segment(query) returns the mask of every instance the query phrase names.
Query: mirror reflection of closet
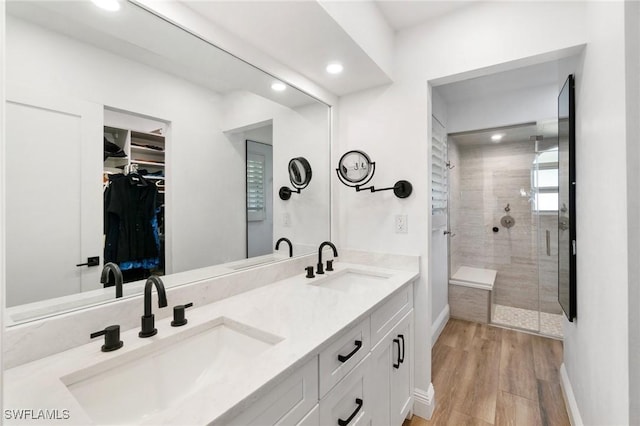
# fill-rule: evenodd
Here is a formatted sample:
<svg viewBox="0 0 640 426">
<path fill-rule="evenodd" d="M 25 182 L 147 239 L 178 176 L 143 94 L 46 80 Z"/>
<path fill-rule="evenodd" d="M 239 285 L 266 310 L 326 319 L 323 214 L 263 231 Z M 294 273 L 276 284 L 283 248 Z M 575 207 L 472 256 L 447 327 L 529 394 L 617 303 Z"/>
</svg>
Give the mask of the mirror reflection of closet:
<svg viewBox="0 0 640 426">
<path fill-rule="evenodd" d="M 165 259 L 165 219 L 166 169 L 167 123 L 133 114 L 105 109 L 104 120 L 104 166 L 103 170 L 104 212 L 104 263 L 113 262 L 119 266 L 125 283 L 145 279 L 152 275 L 164 275 L 166 270 Z M 112 286 L 114 281 L 110 280 L 104 286 Z"/>
<path fill-rule="evenodd" d="M 159 138 L 164 136 L 166 172 L 164 223 L 165 266 L 149 273 L 164 272 L 164 284 L 169 287 L 224 274 L 256 264 L 247 260 L 246 217 L 245 137 L 235 139 L 233 132 L 273 124 L 273 170 L 284 170 L 291 157 L 303 154 L 313 164 L 329 164 L 329 106 L 289 86 L 284 93 L 271 90 L 273 77 L 251 66 L 131 2 L 121 2 L 122 9 L 117 16 L 104 14 L 90 2 L 49 1 L 43 2 L 7 2 L 5 55 L 6 105 L 6 301 L 8 325 L 114 300 L 114 291 L 99 283 L 104 260 L 104 170 L 121 174 L 132 159 L 138 161 L 138 167 L 152 171 L 162 154 L 144 150 L 146 145 L 162 145 Z M 273 233 L 292 240 L 296 255 L 317 251 L 317 242 L 330 238 L 329 168 L 319 168 L 304 202 L 286 205 L 275 199 Z M 286 256 L 273 252 L 275 240 L 270 241 L 271 254 L 259 257 L 255 262 L 278 261 Z M 144 280 L 124 287 L 124 298 L 141 293 Z M 109 147 L 117 156 L 104 157 L 104 136 L 116 145 Z M 288 183 L 288 176 L 277 174 L 273 181 L 277 188 Z M 138 148 L 132 144 L 134 132 L 146 135 Z M 158 122 L 150 126 L 140 124 L 140 119 Z M 164 127 L 162 134 L 153 131 Z"/>
</svg>

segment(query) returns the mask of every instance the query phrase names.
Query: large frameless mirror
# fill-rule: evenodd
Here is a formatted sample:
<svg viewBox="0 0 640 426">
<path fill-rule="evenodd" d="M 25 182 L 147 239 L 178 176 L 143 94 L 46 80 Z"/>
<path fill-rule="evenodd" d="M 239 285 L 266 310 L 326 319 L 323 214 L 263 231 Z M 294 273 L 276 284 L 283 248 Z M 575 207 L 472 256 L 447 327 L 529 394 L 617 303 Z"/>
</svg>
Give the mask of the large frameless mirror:
<svg viewBox="0 0 640 426">
<path fill-rule="evenodd" d="M 576 277 L 576 213 L 575 202 L 576 178 L 575 159 L 575 107 L 574 78 L 571 74 L 567 79 L 558 97 L 558 162 L 559 168 L 558 172 L 559 180 L 558 219 L 558 245 L 559 249 L 558 300 L 569 321 L 573 321 L 577 314 Z"/>
<path fill-rule="evenodd" d="M 131 2 L 121 2 L 121 10 L 110 14 L 90 2 L 46 1 L 7 1 L 6 6 L 6 253 L 6 324 L 13 324 L 115 299 L 115 289 L 100 282 L 102 267 L 108 260 L 120 266 L 124 277 L 124 298 L 139 293 L 143 280 L 150 275 L 162 275 L 167 287 L 288 258 L 287 250 L 274 251 L 275 241 L 284 236 L 292 242 L 294 256 L 312 252 L 319 242 L 330 238 L 329 157 L 329 106 L 298 90 L 282 83 L 278 92 L 271 88 L 276 79 Z M 295 203 L 281 201 L 273 189 L 288 183 L 287 165 L 292 157 L 305 157 L 315 176 Z M 248 141 L 259 143 L 259 153 L 249 152 Z M 256 192 L 246 191 L 250 174 Z M 143 206 L 132 202 L 144 198 Z"/>
</svg>

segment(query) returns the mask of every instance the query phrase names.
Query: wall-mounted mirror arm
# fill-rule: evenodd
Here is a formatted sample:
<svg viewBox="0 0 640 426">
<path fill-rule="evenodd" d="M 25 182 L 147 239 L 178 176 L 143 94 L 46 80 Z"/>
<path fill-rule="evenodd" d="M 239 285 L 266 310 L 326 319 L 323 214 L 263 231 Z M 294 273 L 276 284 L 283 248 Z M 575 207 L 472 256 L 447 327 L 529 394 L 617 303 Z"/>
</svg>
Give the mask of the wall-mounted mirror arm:
<svg viewBox="0 0 640 426">
<path fill-rule="evenodd" d="M 308 161 L 303 157 L 297 157 L 290 160 L 288 167 L 290 181 L 294 189 L 292 189 L 286 186 L 282 186 L 279 191 L 279 196 L 281 200 L 289 200 L 292 193 L 301 193 L 301 190 L 305 188 L 309 185 L 312 175 L 311 167 Z"/>
<path fill-rule="evenodd" d="M 375 173 L 376 163 L 370 160 L 367 154 L 361 151 L 354 150 L 346 153 L 342 156 L 336 170 L 339 180 L 347 186 L 355 188 L 357 192 L 364 191 L 377 192 L 382 191 L 393 190 L 394 194 L 399 198 L 406 198 L 410 196 L 412 192 L 412 187 L 411 183 L 405 180 L 401 180 L 395 183 L 393 187 L 375 188 L 374 186 L 364 187 L 373 177 Z"/>
<path fill-rule="evenodd" d="M 377 192 L 382 191 L 393 190 L 395 195 L 399 198 L 407 198 L 412 192 L 412 187 L 411 183 L 405 180 L 400 180 L 393 185 L 395 186 L 384 188 L 376 188 L 373 186 L 363 188 L 359 185 L 356 185 L 355 188 L 357 192 L 368 190 L 371 192 Z"/>
</svg>

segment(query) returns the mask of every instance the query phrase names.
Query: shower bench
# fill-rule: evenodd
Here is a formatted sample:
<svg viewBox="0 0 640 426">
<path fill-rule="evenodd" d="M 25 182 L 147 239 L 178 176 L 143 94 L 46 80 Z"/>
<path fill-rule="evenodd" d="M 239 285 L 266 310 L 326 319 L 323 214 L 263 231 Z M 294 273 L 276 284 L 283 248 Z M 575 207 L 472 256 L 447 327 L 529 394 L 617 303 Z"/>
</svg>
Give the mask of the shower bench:
<svg viewBox="0 0 640 426">
<path fill-rule="evenodd" d="M 491 308 L 492 292 L 496 277 L 498 271 L 489 269 L 462 266 L 449 278 L 449 294 L 450 316 L 455 318 L 482 323 L 489 323 L 491 319 Z"/>
</svg>

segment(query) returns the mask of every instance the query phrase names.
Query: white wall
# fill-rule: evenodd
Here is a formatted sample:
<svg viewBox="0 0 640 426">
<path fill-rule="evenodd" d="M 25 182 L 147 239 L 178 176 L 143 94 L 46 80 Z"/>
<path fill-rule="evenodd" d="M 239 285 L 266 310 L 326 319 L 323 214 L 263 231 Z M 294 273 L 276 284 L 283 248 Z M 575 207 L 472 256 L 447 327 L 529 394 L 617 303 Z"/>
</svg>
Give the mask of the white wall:
<svg viewBox="0 0 640 426">
<path fill-rule="evenodd" d="M 638 357 L 640 350 L 640 285 L 640 220 L 640 170 L 638 166 L 640 162 L 640 121 L 636 118 L 640 116 L 640 2 L 629 1 L 625 3 L 625 29 L 626 33 L 625 48 L 627 61 L 626 65 L 627 139 L 627 197 L 629 214 L 628 218 L 629 284 L 628 311 L 629 315 L 629 371 L 630 388 L 629 395 L 630 409 L 629 424 L 640 424 L 640 364 Z"/>
<path fill-rule="evenodd" d="M 5 84 L 0 84 L 0 115 L 0 155 L 0 188 L 0 272 L 0 303 L 0 330 L 4 331 L 4 316 L 6 287 L 5 246 L 5 173 L 5 144 L 4 133 L 5 125 L 4 121 L 5 113 Z M 0 44 L 5 47 L 5 8 L 0 6 Z M 0 49 L 0 81 L 5 82 L 5 56 L 6 48 Z M 0 365 L 3 365 L 3 348 L 4 334 L 0 338 Z M 3 388 L 2 381 L 0 378 L 0 411 L 3 407 Z"/>
<path fill-rule="evenodd" d="M 488 2 L 466 8 L 424 25 L 399 32 L 396 37 L 396 84 L 344 97 L 340 99 L 337 123 L 337 143 L 334 161 L 346 150 L 356 148 L 365 149 L 378 164 L 378 172 L 372 183 L 388 184 L 402 177 L 414 183 L 414 194 L 406 200 L 398 200 L 386 194 L 359 194 L 340 186 L 335 196 L 341 200 L 337 214 L 340 244 L 353 248 L 420 253 L 422 274 L 416 294 L 416 360 L 416 388 L 426 390 L 430 380 L 430 355 L 428 341 L 431 315 L 427 289 L 429 200 L 428 167 L 429 124 L 428 81 L 440 83 L 541 62 L 575 53 L 578 46 L 588 42 L 583 74 L 578 76 L 579 90 L 578 176 L 581 181 L 578 201 L 579 275 L 579 323 L 567 329 L 565 361 L 583 419 L 589 424 L 626 424 L 628 419 L 628 380 L 626 243 L 626 170 L 621 160 L 624 149 L 624 75 L 620 69 L 624 56 L 622 3 L 552 2 Z M 409 234 L 393 233 L 392 216 L 401 212 L 409 215 Z M 607 194 L 606 204 L 616 208 L 603 208 L 601 194 Z M 615 223 L 613 230 L 601 226 L 605 223 Z M 602 170 L 607 170 L 607 179 L 602 179 Z"/>
<path fill-rule="evenodd" d="M 584 54 L 582 71 L 576 74 L 576 149 L 577 269 L 577 320 L 564 326 L 565 343 L 564 361 L 584 424 L 629 424 L 629 394 L 628 299 L 627 168 L 623 158 L 626 148 L 624 6 L 623 2 L 588 2 L 586 18 L 588 44 Z M 602 227 L 606 222 L 614 225 Z"/>
</svg>

